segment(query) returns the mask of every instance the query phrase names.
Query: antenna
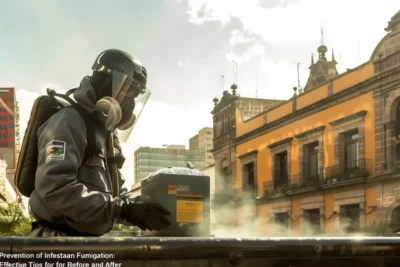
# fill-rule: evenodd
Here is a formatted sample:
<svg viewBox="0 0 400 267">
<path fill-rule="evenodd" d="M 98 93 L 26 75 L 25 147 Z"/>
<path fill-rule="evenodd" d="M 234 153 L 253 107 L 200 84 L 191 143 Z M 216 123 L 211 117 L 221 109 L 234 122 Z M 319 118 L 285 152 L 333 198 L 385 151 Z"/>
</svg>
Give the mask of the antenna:
<svg viewBox="0 0 400 267">
<path fill-rule="evenodd" d="M 298 87 L 300 91 L 300 80 L 299 67 L 301 63 L 299 61 L 297 64 L 297 69 L 298 83 Z"/>
<path fill-rule="evenodd" d="M 300 81 L 299 67 L 301 63 L 302 65 L 302 62 L 295 62 L 297 63 L 293 63 L 291 64 L 296 64 L 297 66 L 297 79 L 299 93 L 300 91 L 301 93 L 300 88 L 301 90 Z"/>
<path fill-rule="evenodd" d="M 341 73 L 343 71 L 342 67 L 343 63 L 342 62 L 342 57 L 340 52 L 339 55 L 339 68 Z"/>
<path fill-rule="evenodd" d="M 238 85 L 238 64 L 239 63 L 235 62 L 236 71 L 235 78 L 236 85 Z"/>
<path fill-rule="evenodd" d="M 220 86 L 221 92 L 223 95 L 224 87 L 224 75 L 220 75 Z"/>
<path fill-rule="evenodd" d="M 232 73 L 233 84 L 235 84 L 235 62 L 236 61 L 232 60 L 232 65 L 233 63 L 232 67 L 233 75 Z"/>
<path fill-rule="evenodd" d="M 320 23 L 321 31 L 321 46 L 324 45 L 324 34 L 323 36 L 324 32 L 323 29 L 322 22 Z"/>
<path fill-rule="evenodd" d="M 236 61 L 232 60 L 233 66 L 233 83 L 237 85 L 237 65 L 238 65 Z"/>
</svg>

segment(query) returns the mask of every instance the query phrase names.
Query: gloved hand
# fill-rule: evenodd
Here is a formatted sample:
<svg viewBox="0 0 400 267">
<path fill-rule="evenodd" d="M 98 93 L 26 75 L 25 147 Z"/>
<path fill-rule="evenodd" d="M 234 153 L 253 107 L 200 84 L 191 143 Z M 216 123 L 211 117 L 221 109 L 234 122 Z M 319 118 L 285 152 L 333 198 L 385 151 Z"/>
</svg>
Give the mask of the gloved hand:
<svg viewBox="0 0 400 267">
<path fill-rule="evenodd" d="M 172 214 L 161 205 L 157 203 L 123 203 L 121 210 L 121 218 L 127 221 L 132 224 L 137 226 L 144 231 L 147 230 L 156 230 L 156 231 L 167 228 L 172 223 L 165 216 Z"/>
</svg>

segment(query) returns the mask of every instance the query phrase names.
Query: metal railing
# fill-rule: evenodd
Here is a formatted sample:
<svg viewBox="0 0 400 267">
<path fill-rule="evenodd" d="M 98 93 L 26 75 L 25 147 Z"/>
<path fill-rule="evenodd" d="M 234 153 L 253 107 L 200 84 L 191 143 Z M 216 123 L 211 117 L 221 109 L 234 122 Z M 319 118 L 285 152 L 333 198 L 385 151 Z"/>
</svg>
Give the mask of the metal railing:
<svg viewBox="0 0 400 267">
<path fill-rule="evenodd" d="M 349 163 L 348 165 L 342 164 L 330 166 L 326 168 L 319 168 L 318 174 L 310 175 L 302 173 L 291 175 L 286 183 L 277 184 L 276 181 L 268 181 L 263 183 L 264 196 L 270 196 L 279 193 L 283 194 L 288 192 L 302 189 L 311 188 L 327 184 L 331 184 L 355 179 L 368 177 L 372 175 L 372 159 L 360 159 Z M 397 167 L 400 174 L 400 161 Z"/>
<path fill-rule="evenodd" d="M 351 161 L 347 164 L 343 164 L 335 165 L 325 168 L 324 173 L 324 178 L 322 182 L 325 184 L 333 183 L 350 180 L 355 179 L 368 177 L 372 175 L 372 159 L 358 159 L 360 160 Z"/>
<path fill-rule="evenodd" d="M 28 266 L 28 262 L 39 263 L 31 266 L 92 266 L 93 262 L 100 266 L 141 266 L 145 267 L 162 266 L 215 266 L 288 266 L 288 262 L 294 266 L 350 266 L 354 267 L 361 266 L 365 267 L 380 266 L 397 266 L 400 259 L 400 237 L 317 237 L 297 238 L 293 237 L 245 238 L 183 238 L 165 237 L 161 238 L 131 237 L 72 238 L 68 237 L 56 237 L 40 238 L 13 237 L 0 239 L 0 250 L 5 258 L 3 266 L 19 266 L 15 263 Z"/>
</svg>

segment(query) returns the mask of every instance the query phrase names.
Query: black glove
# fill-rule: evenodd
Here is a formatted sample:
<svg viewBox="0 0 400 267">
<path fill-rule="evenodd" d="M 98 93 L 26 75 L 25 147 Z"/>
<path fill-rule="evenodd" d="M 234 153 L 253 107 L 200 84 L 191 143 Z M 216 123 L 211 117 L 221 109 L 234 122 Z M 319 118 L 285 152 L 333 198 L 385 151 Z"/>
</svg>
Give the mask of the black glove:
<svg viewBox="0 0 400 267">
<path fill-rule="evenodd" d="M 154 230 L 158 231 L 166 228 L 172 223 L 165 216 L 172 214 L 161 205 L 157 203 L 123 203 L 121 210 L 121 218 L 138 227 L 144 231 L 147 229 L 151 231 Z"/>
</svg>

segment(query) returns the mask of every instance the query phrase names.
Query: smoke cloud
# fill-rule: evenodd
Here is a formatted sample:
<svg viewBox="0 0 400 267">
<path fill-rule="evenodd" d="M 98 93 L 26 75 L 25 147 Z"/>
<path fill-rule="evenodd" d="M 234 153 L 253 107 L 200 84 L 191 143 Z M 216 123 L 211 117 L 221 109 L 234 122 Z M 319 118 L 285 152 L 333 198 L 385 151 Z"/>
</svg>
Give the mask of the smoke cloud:
<svg viewBox="0 0 400 267">
<path fill-rule="evenodd" d="M 211 202 L 211 232 L 215 237 L 230 238 L 278 237 L 292 237 L 338 236 L 360 236 L 381 234 L 384 232 L 388 233 L 390 230 L 380 223 L 375 222 L 365 227 L 349 231 L 355 223 L 348 219 L 340 219 L 340 214 L 336 214 L 331 218 L 325 218 L 326 215 L 320 215 L 320 224 L 314 224 L 309 221 L 303 216 L 298 217 L 298 215 L 294 216 L 289 212 L 287 218 L 279 221 L 275 218 L 275 214 L 269 214 L 265 213 L 257 215 L 257 210 L 256 199 L 253 194 L 247 193 L 239 193 L 240 197 L 237 197 L 234 189 L 230 189 L 231 185 L 225 185 L 219 188 Z M 327 224 L 331 224 L 331 220 L 335 220 L 336 228 L 334 233 L 326 233 Z"/>
</svg>

